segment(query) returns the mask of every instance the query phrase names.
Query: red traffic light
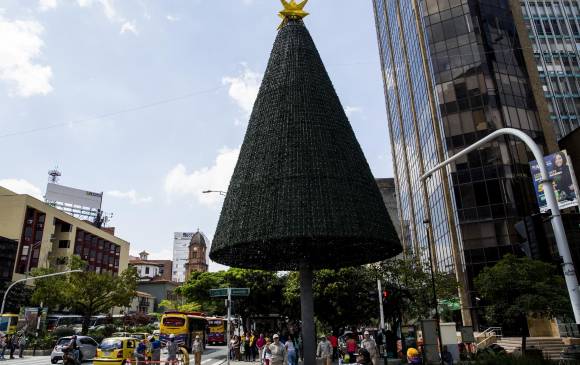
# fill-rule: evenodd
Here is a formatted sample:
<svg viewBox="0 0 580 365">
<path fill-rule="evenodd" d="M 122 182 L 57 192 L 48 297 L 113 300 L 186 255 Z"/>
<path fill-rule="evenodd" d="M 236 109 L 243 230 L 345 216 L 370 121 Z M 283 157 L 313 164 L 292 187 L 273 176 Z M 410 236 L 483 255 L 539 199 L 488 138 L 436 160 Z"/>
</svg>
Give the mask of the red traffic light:
<svg viewBox="0 0 580 365">
<path fill-rule="evenodd" d="M 382 296 L 384 300 L 388 298 L 390 295 L 391 294 L 389 290 L 383 290 Z"/>
</svg>

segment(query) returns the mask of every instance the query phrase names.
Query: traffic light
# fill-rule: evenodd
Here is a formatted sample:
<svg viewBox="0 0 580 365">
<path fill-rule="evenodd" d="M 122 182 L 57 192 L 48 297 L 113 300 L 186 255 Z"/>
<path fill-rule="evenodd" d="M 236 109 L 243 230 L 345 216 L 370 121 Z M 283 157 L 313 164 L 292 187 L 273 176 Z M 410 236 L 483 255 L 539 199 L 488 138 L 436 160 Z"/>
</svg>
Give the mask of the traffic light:
<svg viewBox="0 0 580 365">
<path fill-rule="evenodd" d="M 391 291 L 386 289 L 384 291 L 383 289 L 382 296 L 383 302 L 387 302 L 388 300 L 391 296 Z"/>
</svg>

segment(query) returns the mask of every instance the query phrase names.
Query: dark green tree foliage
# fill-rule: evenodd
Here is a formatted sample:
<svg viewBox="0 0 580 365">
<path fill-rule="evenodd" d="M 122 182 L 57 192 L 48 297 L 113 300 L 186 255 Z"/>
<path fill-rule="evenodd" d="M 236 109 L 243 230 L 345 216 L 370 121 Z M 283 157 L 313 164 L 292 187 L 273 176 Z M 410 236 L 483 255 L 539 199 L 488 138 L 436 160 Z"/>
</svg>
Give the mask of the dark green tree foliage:
<svg viewBox="0 0 580 365">
<path fill-rule="evenodd" d="M 373 271 L 367 266 L 357 266 L 333 270 L 327 269 L 316 271 L 313 280 L 314 301 L 316 317 L 318 321 L 327 327 L 335 329 L 342 327 L 375 324 L 379 315 L 377 285 Z M 291 273 L 288 278 L 288 282 L 283 294 L 289 311 L 297 307 L 297 312 L 288 314 L 298 315 L 300 305 L 300 287 L 298 273 Z"/>
<path fill-rule="evenodd" d="M 402 259 L 386 260 L 372 267 L 375 277 L 381 279 L 383 288 L 389 290 L 392 297 L 384 308 L 386 318 L 397 319 L 401 316 L 408 322 L 431 317 L 434 311 L 434 306 L 430 266 L 421 262 L 413 256 Z M 458 295 L 459 284 L 453 274 L 441 272 L 435 272 L 435 284 L 438 301 L 455 299 Z"/>
<path fill-rule="evenodd" d="M 20 308 L 26 306 L 30 304 L 32 293 L 32 289 L 23 283 L 19 283 L 12 288 L 7 296 L 5 306 L 5 313 L 19 313 Z M 3 288 L 0 292 L 0 298 L 3 298 L 5 291 L 11 283 L 6 283 Z"/>
<path fill-rule="evenodd" d="M 490 324 L 515 327 L 521 327 L 520 320 L 526 316 L 566 317 L 570 315 L 571 311 L 564 278 L 554 265 L 525 257 L 520 258 L 513 255 L 507 255 L 492 267 L 486 267 L 475 279 L 475 286 L 485 303 L 485 315 Z"/>
<path fill-rule="evenodd" d="M 200 273 L 195 271 L 188 281 L 177 290 L 190 302 L 200 303 L 203 311 L 209 314 L 224 314 L 226 310 L 223 298 L 210 298 L 209 293 L 210 289 L 231 287 L 235 288 L 250 287 L 250 295 L 246 297 L 234 297 L 234 313 L 246 317 L 259 314 L 282 313 L 282 289 L 285 284 L 285 277 L 268 271 L 231 268 L 226 271 Z"/>
<path fill-rule="evenodd" d="M 136 294 L 135 290 L 137 285 L 138 277 L 135 268 L 128 268 L 117 276 L 86 271 L 63 276 L 58 276 L 37 280 L 32 299 L 34 303 L 50 303 L 51 310 L 56 307 L 67 308 L 74 313 L 84 315 L 82 333 L 87 334 L 91 316 L 108 312 L 114 307 L 128 307 Z M 82 269 L 86 268 L 86 262 L 76 256 L 72 256 L 69 265 L 70 269 Z M 34 275 L 46 273 L 52 269 L 35 270 Z"/>
</svg>

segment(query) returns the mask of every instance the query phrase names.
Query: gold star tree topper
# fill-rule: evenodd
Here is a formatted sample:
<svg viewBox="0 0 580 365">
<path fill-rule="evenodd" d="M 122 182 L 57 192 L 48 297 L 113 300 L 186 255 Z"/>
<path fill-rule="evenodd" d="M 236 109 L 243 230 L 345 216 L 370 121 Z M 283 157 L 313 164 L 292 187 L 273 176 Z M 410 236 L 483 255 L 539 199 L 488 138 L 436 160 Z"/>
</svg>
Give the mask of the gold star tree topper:
<svg viewBox="0 0 580 365">
<path fill-rule="evenodd" d="M 279 15 L 283 20 L 278 29 L 282 28 L 283 26 L 287 24 L 288 20 L 293 19 L 301 19 L 305 17 L 310 14 L 302 10 L 308 1 L 309 0 L 304 0 L 300 3 L 298 3 L 294 0 L 286 1 L 288 0 L 281 0 L 281 2 L 284 7 L 284 9 L 279 12 Z"/>
</svg>

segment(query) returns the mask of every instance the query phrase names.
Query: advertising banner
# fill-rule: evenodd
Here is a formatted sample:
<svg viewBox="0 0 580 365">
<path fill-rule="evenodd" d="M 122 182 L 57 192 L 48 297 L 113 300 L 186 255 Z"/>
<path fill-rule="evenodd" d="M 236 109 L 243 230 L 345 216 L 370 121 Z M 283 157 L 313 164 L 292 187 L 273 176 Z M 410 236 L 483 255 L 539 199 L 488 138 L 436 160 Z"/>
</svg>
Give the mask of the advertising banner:
<svg viewBox="0 0 580 365">
<path fill-rule="evenodd" d="M 47 202 L 59 202 L 76 206 L 85 207 L 93 209 L 100 209 L 101 207 L 103 194 L 87 191 L 52 183 L 48 183 L 47 185 L 45 198 Z"/>
<path fill-rule="evenodd" d="M 557 202 L 560 209 L 576 206 L 578 206 L 578 188 L 573 169 L 569 157 L 564 150 L 544 157 L 544 161 L 546 165 L 550 179 L 554 188 Z M 530 161 L 530 167 L 533 179 L 534 188 L 541 213 L 546 212 L 548 208 L 540 171 L 537 161 Z"/>
</svg>

